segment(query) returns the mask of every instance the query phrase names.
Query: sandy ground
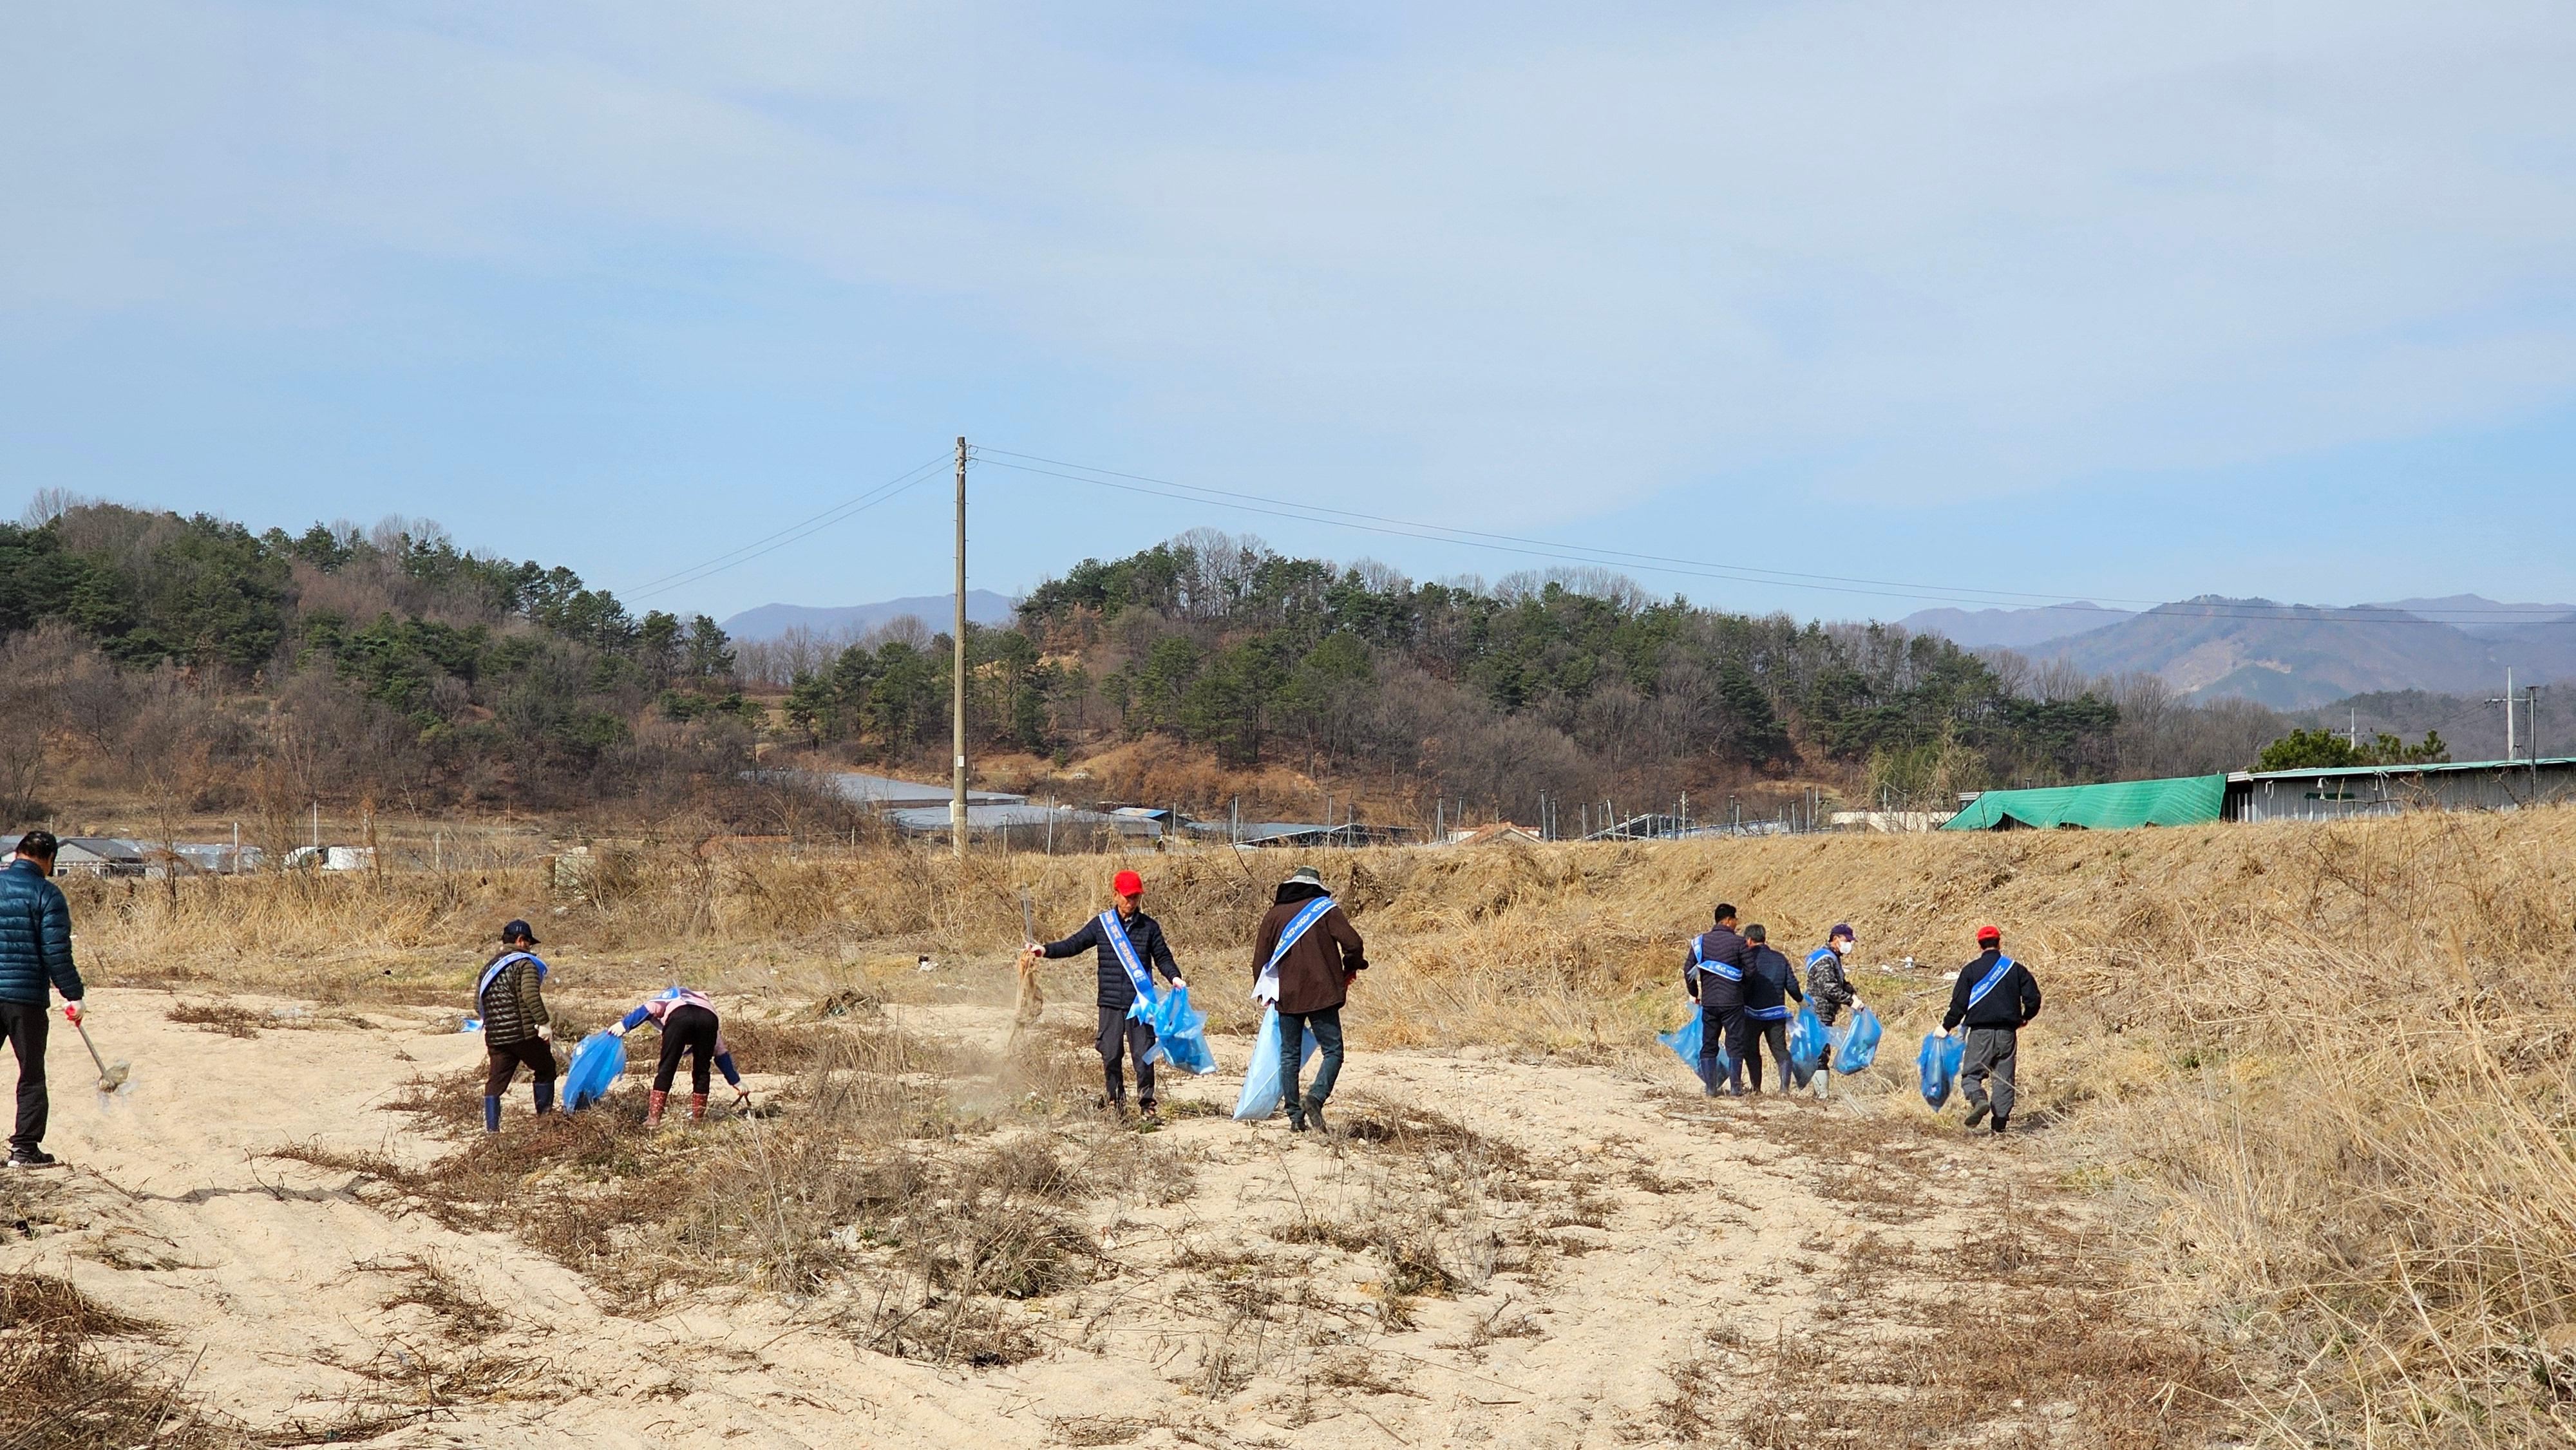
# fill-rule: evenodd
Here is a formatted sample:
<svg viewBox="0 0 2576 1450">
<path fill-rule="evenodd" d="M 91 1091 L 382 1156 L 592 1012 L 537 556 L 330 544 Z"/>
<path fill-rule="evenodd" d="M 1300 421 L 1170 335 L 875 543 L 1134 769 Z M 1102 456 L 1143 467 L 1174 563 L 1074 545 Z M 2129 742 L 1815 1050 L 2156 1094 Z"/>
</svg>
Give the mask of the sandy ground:
<svg viewBox="0 0 2576 1450">
<path fill-rule="evenodd" d="M 1093 1211 L 1115 1273 L 1027 1308 L 1049 1351 L 1008 1370 L 944 1369 L 873 1353 L 768 1295 L 631 1319 L 581 1276 L 507 1237 L 454 1233 L 339 1174 L 261 1156 L 299 1141 L 425 1160 L 452 1147 L 380 1106 L 416 1072 L 445 1073 L 481 1061 L 481 1039 L 456 1033 L 454 1014 L 385 1009 L 242 1040 L 165 1020 L 166 993 L 99 991 L 94 1026 L 103 1050 L 136 1063 L 135 1087 L 102 1109 L 76 1036 L 54 1039 L 52 1149 L 66 1161 L 0 1253 L 0 1268 L 62 1274 L 97 1299 L 172 1327 L 158 1367 L 220 1411 L 268 1432 L 323 1425 L 359 1406 L 397 1406 L 476 1356 L 513 1367 L 496 1388 L 371 1441 L 386 1446 L 586 1442 L 605 1446 L 1384 1445 L 1599 1446 L 1656 1442 L 1671 1367 L 1729 1331 L 1755 1345 L 1833 1313 L 1835 1248 L 1872 1232 L 1937 1249 L 1999 1195 L 2048 1196 L 2055 1173 L 2042 1144 L 1944 1135 L 1822 1162 L 1796 1146 L 1864 1125 L 1848 1105 L 1714 1103 L 1605 1069 L 1459 1055 L 1353 1053 L 1339 1099 L 1353 1112 L 1418 1102 L 1528 1154 L 1535 1193 L 1494 1208 L 1493 1272 L 1452 1297 L 1426 1296 L 1410 1329 L 1384 1323 L 1378 1270 L 1325 1244 L 1281 1242 L 1278 1225 L 1357 1212 L 1398 1180 L 1369 1143 L 1327 1142 L 1211 1115 L 1174 1121 L 1163 1139 L 1198 1154 L 1197 1191 L 1177 1204 L 1110 1200 Z M 1299 1288 L 1294 1307 L 1251 1314 L 1214 1293 L 1177 1293 L 1161 1268 L 1183 1251 L 1283 1268 Z M 383 1307 L 408 1265 L 425 1261 L 470 1282 L 504 1317 L 481 1342 L 461 1346 L 420 1306 Z M 1862 1214 L 1827 1181 L 1859 1164 L 1898 1185 L 1896 1207 Z M 1230 1103 L 1247 1043 L 1219 1040 L 1225 1071 L 1166 1093 Z M 933 1007 L 913 1014 L 928 1029 L 978 1033 L 995 1013 Z M 760 1124 L 733 1120 L 698 1131 L 753 1134 Z"/>
</svg>

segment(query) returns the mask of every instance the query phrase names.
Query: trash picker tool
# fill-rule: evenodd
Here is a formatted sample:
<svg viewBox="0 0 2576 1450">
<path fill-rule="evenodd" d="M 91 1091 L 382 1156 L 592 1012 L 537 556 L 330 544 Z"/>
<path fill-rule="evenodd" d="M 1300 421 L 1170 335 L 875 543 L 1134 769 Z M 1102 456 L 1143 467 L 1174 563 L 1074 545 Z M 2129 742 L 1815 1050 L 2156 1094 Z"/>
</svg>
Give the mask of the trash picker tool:
<svg viewBox="0 0 2576 1450">
<path fill-rule="evenodd" d="M 112 1094 L 125 1084 L 130 1074 L 130 1063 L 122 1059 L 110 1068 L 99 1056 L 83 1022 L 75 1020 L 74 1024 L 100 1073 L 97 1089 L 101 1094 Z"/>
</svg>

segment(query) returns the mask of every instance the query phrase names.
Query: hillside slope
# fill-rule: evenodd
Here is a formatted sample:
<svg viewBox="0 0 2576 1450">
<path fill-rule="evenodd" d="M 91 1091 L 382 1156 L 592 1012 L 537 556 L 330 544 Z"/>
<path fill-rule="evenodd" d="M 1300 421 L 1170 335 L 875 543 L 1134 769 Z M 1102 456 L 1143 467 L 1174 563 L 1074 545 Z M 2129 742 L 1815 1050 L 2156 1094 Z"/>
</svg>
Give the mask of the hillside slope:
<svg viewBox="0 0 2576 1450">
<path fill-rule="evenodd" d="M 2156 608 L 2119 624 L 2053 642 L 2032 652 L 2036 658 L 2060 659 L 2092 674 L 2152 673 L 2194 697 L 2241 697 L 2279 709 L 2304 709 L 2363 692 L 2413 689 L 2465 694 L 2502 677 L 2487 645 L 2452 626 L 2385 609 L 2283 605 L 2267 600 L 2205 596 Z"/>
</svg>

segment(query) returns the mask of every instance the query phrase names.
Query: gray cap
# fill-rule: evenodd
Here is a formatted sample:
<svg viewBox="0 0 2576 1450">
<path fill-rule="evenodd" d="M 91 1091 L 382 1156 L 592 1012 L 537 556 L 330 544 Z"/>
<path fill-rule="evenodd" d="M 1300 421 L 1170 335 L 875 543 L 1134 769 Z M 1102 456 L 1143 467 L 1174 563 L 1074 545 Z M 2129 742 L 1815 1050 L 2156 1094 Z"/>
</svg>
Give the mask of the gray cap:
<svg viewBox="0 0 2576 1450">
<path fill-rule="evenodd" d="M 1316 869 L 1310 866 L 1301 866 L 1292 873 L 1282 885 L 1296 885 L 1301 884 L 1321 887 L 1325 885 Z"/>
</svg>

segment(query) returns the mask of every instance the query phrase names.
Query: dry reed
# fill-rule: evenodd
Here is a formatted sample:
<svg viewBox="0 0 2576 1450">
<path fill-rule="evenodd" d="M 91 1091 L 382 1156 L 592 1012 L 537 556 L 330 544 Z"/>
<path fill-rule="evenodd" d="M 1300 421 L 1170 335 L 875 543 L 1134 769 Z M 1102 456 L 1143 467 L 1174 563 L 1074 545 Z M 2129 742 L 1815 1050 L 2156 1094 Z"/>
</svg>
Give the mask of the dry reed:
<svg viewBox="0 0 2576 1450">
<path fill-rule="evenodd" d="M 1647 1035 L 1678 1020 L 1681 943 L 1722 897 L 1795 949 L 1840 919 L 1860 926 L 1859 987 L 1889 1021 L 1891 1068 L 1934 1016 L 1977 922 L 1992 919 L 2040 974 L 2051 1004 L 2025 1040 L 2023 1114 L 2158 1255 L 2148 1266 L 2180 1312 L 2201 1314 L 2253 1370 L 2241 1392 L 2260 1436 L 2278 1443 L 2554 1445 L 2576 1431 L 2576 990 L 2565 970 L 2576 881 L 2576 811 L 2552 807 L 2511 816 L 2429 815 L 2342 824 L 1891 838 L 1806 837 L 1755 841 L 1245 857 L 1214 851 L 1151 859 L 981 855 L 960 866 L 906 847 L 788 858 L 633 853 L 561 897 L 536 870 L 185 883 L 177 893 L 101 884 L 76 891 L 84 947 L 107 982 L 242 979 L 327 1000 L 456 1000 L 496 921 L 522 913 L 586 958 L 627 952 L 638 977 L 687 961 L 741 988 L 920 996 L 908 957 L 927 951 L 1006 1015 L 1024 889 L 1046 930 L 1067 931 L 1102 904 L 1109 872 L 1136 863 L 1219 1031 L 1248 1028 L 1249 936 L 1278 876 L 1311 858 L 1355 913 L 1374 963 L 1348 1014 L 1356 1046 L 1483 1043 L 1673 1073 Z M 1869 1111 L 1909 1110 L 1886 1094 Z"/>
</svg>

